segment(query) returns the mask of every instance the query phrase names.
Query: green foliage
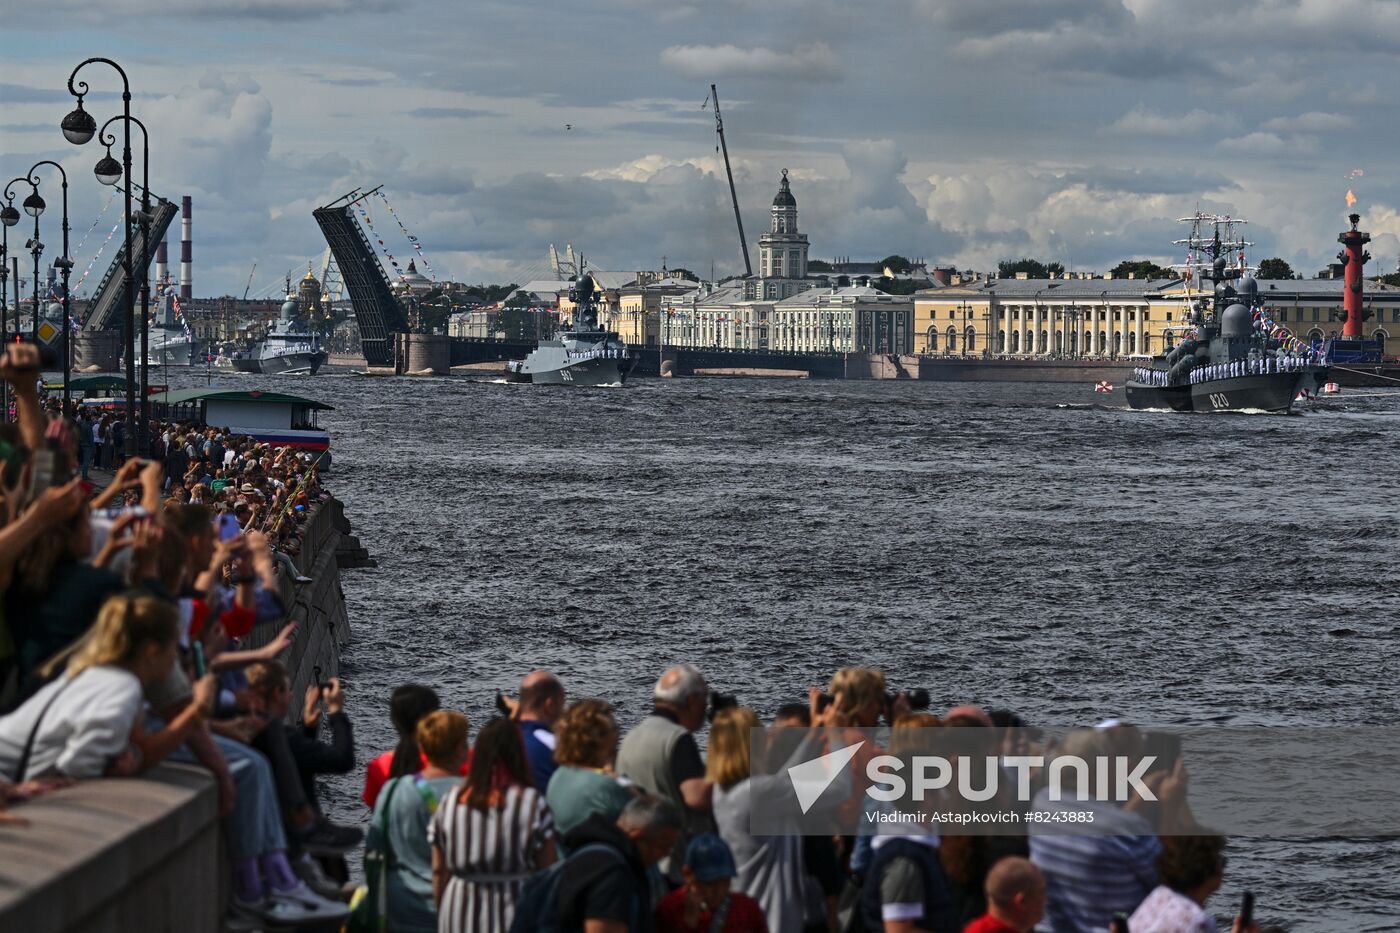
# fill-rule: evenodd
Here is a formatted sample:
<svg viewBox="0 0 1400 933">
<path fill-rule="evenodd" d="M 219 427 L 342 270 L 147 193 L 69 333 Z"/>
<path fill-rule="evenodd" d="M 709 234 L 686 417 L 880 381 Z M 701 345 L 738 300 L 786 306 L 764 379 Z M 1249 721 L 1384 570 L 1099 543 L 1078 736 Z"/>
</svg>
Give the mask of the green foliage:
<svg viewBox="0 0 1400 933">
<path fill-rule="evenodd" d="M 1127 279 L 1131 273 L 1136 279 L 1150 279 L 1175 277 L 1176 273 L 1169 269 L 1160 266 L 1148 260 L 1124 260 L 1111 270 L 1112 277 L 1116 279 Z"/>
<path fill-rule="evenodd" d="M 1274 257 L 1261 261 L 1258 268 L 1258 279 L 1290 279 L 1294 277 L 1294 272 L 1289 264 L 1281 258 Z"/>
<path fill-rule="evenodd" d="M 1400 272 L 1396 272 L 1387 274 L 1377 277 L 1379 281 L 1387 285 L 1395 287 L 1400 287 Z"/>
<path fill-rule="evenodd" d="M 529 308 L 532 304 L 532 299 L 527 293 L 520 292 L 507 299 L 504 305 L 505 308 Z"/>
<path fill-rule="evenodd" d="M 821 260 L 809 260 L 807 268 L 809 272 L 816 273 L 828 273 L 834 270 L 831 263 Z"/>
<path fill-rule="evenodd" d="M 1028 278 L 1037 279 L 1048 278 L 1052 273 L 1057 276 L 1063 274 L 1064 268 L 1062 264 L 1058 262 L 1045 263 L 1031 258 L 1023 258 L 1015 261 L 1002 260 L 998 264 L 998 275 L 1002 278 L 1013 278 L 1020 273 L 1026 273 Z"/>
<path fill-rule="evenodd" d="M 686 268 L 667 269 L 669 277 L 698 282 L 699 280 L 698 276 Z"/>
<path fill-rule="evenodd" d="M 881 260 L 880 264 L 882 269 L 886 269 L 895 274 L 901 274 L 908 273 L 913 267 L 911 262 L 905 257 L 897 254 L 893 254 Z"/>
<path fill-rule="evenodd" d="M 497 313 L 494 326 L 509 340 L 523 341 L 534 340 L 537 335 L 537 326 L 547 329 L 553 319 L 541 312 L 528 311 L 528 300 L 525 306 L 509 305 Z M 545 331 L 541 336 L 550 336 Z"/>
</svg>

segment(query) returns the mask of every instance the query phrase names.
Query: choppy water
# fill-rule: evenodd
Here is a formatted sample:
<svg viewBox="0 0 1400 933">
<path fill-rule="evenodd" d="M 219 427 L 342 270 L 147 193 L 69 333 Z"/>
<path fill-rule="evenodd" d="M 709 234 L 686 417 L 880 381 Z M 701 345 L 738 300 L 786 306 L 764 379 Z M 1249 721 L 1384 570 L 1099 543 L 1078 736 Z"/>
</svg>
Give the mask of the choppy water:
<svg viewBox="0 0 1400 933">
<path fill-rule="evenodd" d="M 336 490 L 379 569 L 347 572 L 344 585 L 356 638 L 344 663 L 362 759 L 393 744 L 386 697 L 402 681 L 427 681 L 477 725 L 489 716 L 493 697 L 535 666 L 559 671 L 573 696 L 598 695 L 614 701 L 625 724 L 645 710 L 652 680 L 671 661 L 696 661 L 714 686 L 767 713 L 847 663 L 881 667 L 895 686 L 927 686 L 939 706 L 961 702 L 1013 707 L 1031 721 L 1083 725 L 1114 714 L 1147 724 L 1395 724 L 1398 715 L 1396 513 L 1400 395 L 1362 389 L 1294 417 L 1141 413 L 1102 407 L 1123 404 L 1086 386 L 651 380 L 608 391 L 477 384 L 461 379 L 393 380 L 321 376 L 271 382 L 330 402 Z M 1239 841 L 1213 908 L 1225 914 L 1246 887 L 1258 893 L 1257 917 L 1299 930 L 1393 930 L 1400 891 L 1400 842 Z M 330 786 L 339 818 L 363 819 L 358 775 Z"/>
</svg>

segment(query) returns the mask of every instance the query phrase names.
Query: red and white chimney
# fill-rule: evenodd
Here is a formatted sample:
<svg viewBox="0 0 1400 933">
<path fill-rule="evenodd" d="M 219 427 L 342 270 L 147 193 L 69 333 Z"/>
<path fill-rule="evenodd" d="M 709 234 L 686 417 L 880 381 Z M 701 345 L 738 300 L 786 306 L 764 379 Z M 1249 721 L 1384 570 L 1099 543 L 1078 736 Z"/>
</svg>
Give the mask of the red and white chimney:
<svg viewBox="0 0 1400 933">
<path fill-rule="evenodd" d="M 155 282 L 158 293 L 168 275 L 168 250 L 167 241 L 163 238 L 157 245 L 155 256 Z"/>
<path fill-rule="evenodd" d="M 182 196 L 181 259 L 179 285 L 179 293 L 182 301 L 192 301 L 192 247 L 191 243 L 192 231 L 192 200 L 190 196 Z"/>
</svg>

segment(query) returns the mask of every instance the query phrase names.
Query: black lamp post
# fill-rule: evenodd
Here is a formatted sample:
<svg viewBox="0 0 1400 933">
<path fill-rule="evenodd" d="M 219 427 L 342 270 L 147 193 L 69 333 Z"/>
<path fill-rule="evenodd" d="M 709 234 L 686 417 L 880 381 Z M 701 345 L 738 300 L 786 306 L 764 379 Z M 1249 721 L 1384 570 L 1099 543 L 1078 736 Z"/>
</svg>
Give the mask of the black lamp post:
<svg viewBox="0 0 1400 933">
<path fill-rule="evenodd" d="M 69 281 L 73 262 L 69 253 L 69 243 L 68 184 L 65 170 L 58 163 L 51 160 L 41 160 L 31 167 L 29 174 L 36 187 L 34 198 L 38 197 L 37 188 L 38 180 L 37 171 L 41 166 L 50 165 L 57 169 L 61 175 L 62 198 L 62 234 L 63 240 L 61 257 L 52 264 L 61 271 L 63 292 L 62 299 L 63 312 L 61 352 L 63 357 L 63 380 L 62 411 L 65 416 L 71 415 L 71 393 L 69 385 L 71 373 L 71 354 L 70 350 L 71 308 L 69 292 Z M 36 323 L 36 344 L 37 340 L 37 327 Z"/>
<path fill-rule="evenodd" d="M 143 148 L 143 172 L 141 208 L 133 216 L 140 228 L 142 241 L 141 272 L 140 362 L 139 366 L 140 404 L 139 451 L 144 456 L 149 453 L 149 433 L 150 413 L 149 388 L 149 308 L 150 286 L 149 267 L 150 225 L 153 218 L 151 211 L 149 183 L 149 140 L 147 128 L 139 119 L 126 115 L 118 115 L 107 120 L 98 133 L 98 141 L 109 148 L 116 143 L 115 137 L 108 134 L 107 129 L 113 122 L 122 121 L 127 124 L 127 133 L 129 139 L 129 127 L 133 124 L 141 129 Z M 117 179 L 99 171 L 98 180 L 114 185 Z"/>
<path fill-rule="evenodd" d="M 123 270 L 124 276 L 124 339 L 126 350 L 126 405 L 124 454 L 127 458 L 135 454 L 137 437 L 134 360 L 131 351 L 133 343 L 135 310 L 131 239 L 132 235 L 131 146 L 130 121 L 124 124 L 124 144 L 121 164 L 112 158 L 110 151 L 98 162 L 94 170 L 100 182 L 110 185 L 125 177 Z M 61 128 L 66 139 L 76 145 L 85 145 L 95 135 L 97 128 L 95 119 L 83 109 L 82 102 L 89 89 L 87 82 L 76 80 L 78 73 L 89 64 L 102 63 L 109 65 L 120 75 L 123 85 L 123 114 L 129 121 L 131 96 L 128 78 L 124 70 L 111 59 L 95 57 L 84 60 L 73 70 L 68 81 L 68 90 L 77 100 L 77 107 L 62 119 Z"/>
<path fill-rule="evenodd" d="M 0 209 L 0 348 L 8 341 L 8 280 L 9 276 L 8 261 L 8 229 L 18 223 L 21 217 L 20 213 L 13 205 L 11 196 L 4 207 Z M 0 420 L 8 421 L 9 414 L 8 393 L 8 383 L 4 383 L 0 388 L 0 404 L 3 404 L 3 413 L 0 413 Z M 16 307 L 18 304 L 19 281 L 16 277 Z"/>
<path fill-rule="evenodd" d="M 44 246 L 39 240 L 38 218 L 45 208 L 45 203 L 39 195 L 35 182 L 26 174 L 12 179 L 5 185 L 4 196 L 11 205 L 14 197 L 12 186 L 19 182 L 29 185 L 32 193 L 22 202 L 25 212 L 34 218 L 34 234 L 26 242 L 24 247 L 32 253 L 34 266 L 33 300 L 36 302 L 34 339 L 37 345 L 37 318 L 39 254 Z M 21 335 L 20 312 L 20 292 L 21 284 L 16 271 L 15 312 L 15 326 L 14 331 L 17 338 Z"/>
</svg>

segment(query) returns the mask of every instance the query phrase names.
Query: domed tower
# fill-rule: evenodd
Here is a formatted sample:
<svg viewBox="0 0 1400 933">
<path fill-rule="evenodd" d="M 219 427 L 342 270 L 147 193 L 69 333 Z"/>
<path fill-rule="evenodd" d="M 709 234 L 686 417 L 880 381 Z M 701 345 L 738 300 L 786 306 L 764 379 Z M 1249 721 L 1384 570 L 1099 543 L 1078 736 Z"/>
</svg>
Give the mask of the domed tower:
<svg viewBox="0 0 1400 933">
<path fill-rule="evenodd" d="M 808 245 L 807 236 L 798 231 L 796 200 L 791 191 L 787 169 L 782 169 L 779 189 L 772 202 L 770 230 L 759 237 L 759 298 L 782 299 L 805 289 L 803 281 L 807 277 Z"/>
<path fill-rule="evenodd" d="M 308 262 L 308 272 L 299 284 L 297 294 L 298 312 L 302 318 L 309 319 L 314 316 L 320 303 L 321 291 L 321 285 L 312 272 L 310 264 Z"/>
</svg>

